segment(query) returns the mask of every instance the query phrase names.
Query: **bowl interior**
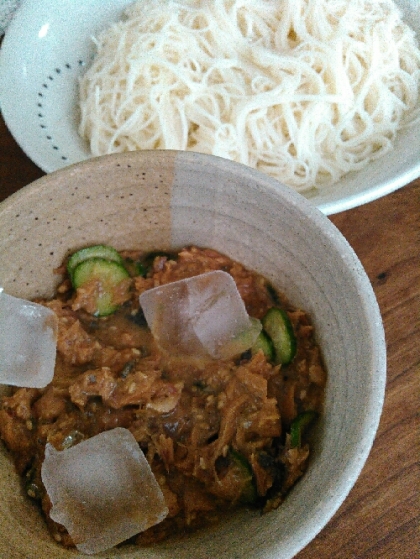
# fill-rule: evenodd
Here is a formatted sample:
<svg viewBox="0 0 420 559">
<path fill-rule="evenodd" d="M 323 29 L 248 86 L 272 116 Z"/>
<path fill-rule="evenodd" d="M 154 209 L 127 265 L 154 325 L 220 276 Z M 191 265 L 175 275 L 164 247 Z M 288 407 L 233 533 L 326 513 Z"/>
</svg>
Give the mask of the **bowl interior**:
<svg viewBox="0 0 420 559">
<path fill-rule="evenodd" d="M 328 521 L 343 501 L 360 473 L 373 441 L 382 408 L 385 380 L 385 347 L 381 318 L 371 286 L 359 261 L 346 241 L 326 217 L 302 197 L 271 179 L 246 167 L 219 158 L 188 152 L 157 151 L 129 153 L 93 159 L 47 175 L 12 196 L 0 205 L 0 283 L 9 294 L 26 298 L 51 295 L 59 278 L 52 273 L 70 250 L 99 242 L 111 244 L 117 248 L 177 248 L 190 244 L 213 247 L 265 275 L 294 302 L 312 314 L 328 372 L 325 413 L 316 433 L 316 447 L 309 470 L 278 510 L 263 516 L 248 512 L 234 515 L 227 523 L 179 542 L 167 543 L 146 549 L 125 547 L 107 552 L 106 557 L 143 558 L 232 558 L 267 559 L 273 557 L 291 558 L 311 540 Z M 0 459 L 0 556 L 16 559 L 55 559 L 79 556 L 61 548 L 51 540 L 36 511 L 21 494 L 19 482 L 6 452 L 2 449 Z"/>
<path fill-rule="evenodd" d="M 47 173 L 91 157 L 87 144 L 79 136 L 77 131 L 79 118 L 77 103 L 77 80 L 90 62 L 94 52 L 92 37 L 111 23 L 118 20 L 131 0 L 113 0 L 105 3 L 101 0 L 86 0 L 77 4 L 71 0 L 63 0 L 59 3 L 49 0 L 27 0 L 22 5 L 8 29 L 0 53 L 0 97 L 3 117 L 15 138 L 29 157 Z M 420 175 L 420 164 L 417 147 L 420 143 L 420 126 L 414 126 L 399 133 L 394 150 L 385 157 L 373 162 L 363 169 L 343 177 L 337 185 L 310 195 L 309 201 L 327 215 L 348 209 L 373 200 L 407 184 Z M 406 21 L 420 34 L 420 6 L 417 0 L 395 0 L 403 12 Z"/>
</svg>

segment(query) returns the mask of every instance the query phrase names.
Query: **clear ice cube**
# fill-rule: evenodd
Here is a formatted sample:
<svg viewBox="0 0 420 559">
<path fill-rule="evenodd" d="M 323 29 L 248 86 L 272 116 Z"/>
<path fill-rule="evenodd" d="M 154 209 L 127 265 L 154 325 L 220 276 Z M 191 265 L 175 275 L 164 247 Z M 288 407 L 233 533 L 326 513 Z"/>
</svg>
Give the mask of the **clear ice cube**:
<svg viewBox="0 0 420 559">
<path fill-rule="evenodd" d="M 162 492 L 143 453 L 131 432 L 124 428 L 116 428 L 97 435 L 63 451 L 57 451 L 48 443 L 46 447 L 45 457 L 41 471 L 42 480 L 52 503 L 51 518 L 65 527 L 79 550 L 87 554 L 99 553 L 114 546 L 160 522 L 167 516 L 168 512 Z"/>
<path fill-rule="evenodd" d="M 31 388 L 42 388 L 51 382 L 54 374 L 58 321 L 54 312 L 44 306 L 22 299 L 8 295 L 0 287 L 0 383 Z"/>
<path fill-rule="evenodd" d="M 261 331 L 261 321 L 250 318 L 232 276 L 226 272 L 217 270 L 157 287 L 140 294 L 140 304 L 153 335 L 161 348 L 171 353 L 200 356 L 210 356 L 214 358 L 230 358 L 250 348 Z"/>
</svg>

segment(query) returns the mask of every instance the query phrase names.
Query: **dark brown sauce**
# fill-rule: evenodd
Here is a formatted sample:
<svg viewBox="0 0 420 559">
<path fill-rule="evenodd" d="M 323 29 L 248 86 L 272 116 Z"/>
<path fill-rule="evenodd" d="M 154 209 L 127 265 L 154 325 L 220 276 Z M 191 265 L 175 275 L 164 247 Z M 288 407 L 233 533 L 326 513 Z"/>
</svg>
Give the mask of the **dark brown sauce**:
<svg viewBox="0 0 420 559">
<path fill-rule="evenodd" d="M 138 536 L 137 543 L 145 545 L 207 525 L 234 507 L 251 506 L 267 511 L 277 507 L 307 466 L 310 448 L 307 442 L 300 449 L 291 449 L 288 433 L 291 421 L 301 412 L 310 409 L 321 413 L 326 375 L 309 318 L 304 312 L 294 309 L 261 277 L 213 250 L 191 247 L 180 252 L 175 258 L 158 255 L 146 278 L 132 277 L 132 298 L 123 304 L 115 314 L 98 319 L 82 309 L 73 312 L 74 292 L 65 290 L 56 300 L 42 302 L 55 310 L 59 318 L 59 338 L 55 376 L 50 386 L 42 390 L 16 389 L 11 397 L 2 399 L 0 411 L 0 432 L 30 490 L 28 494 L 40 501 L 50 529 L 55 538 L 66 546 L 74 545 L 65 529 L 49 519 L 50 504 L 39 474 L 47 441 L 60 451 L 103 431 L 118 427 L 129 428 L 146 455 L 164 494 L 170 511 L 167 520 Z M 225 361 L 176 357 L 160 352 L 139 310 L 138 295 L 145 288 L 215 269 L 223 269 L 233 275 L 250 315 L 259 318 L 274 304 L 286 307 L 297 338 L 299 350 L 291 364 L 280 368 L 268 362 L 262 353 L 253 355 L 249 352 Z"/>
</svg>

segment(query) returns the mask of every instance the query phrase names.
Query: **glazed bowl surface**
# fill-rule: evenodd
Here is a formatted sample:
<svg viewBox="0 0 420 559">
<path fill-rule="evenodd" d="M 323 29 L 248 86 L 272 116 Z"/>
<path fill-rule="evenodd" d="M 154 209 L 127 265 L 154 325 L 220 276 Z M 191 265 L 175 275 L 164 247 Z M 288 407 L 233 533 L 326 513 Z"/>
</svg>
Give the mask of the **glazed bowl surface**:
<svg viewBox="0 0 420 559">
<path fill-rule="evenodd" d="M 371 285 L 359 260 L 343 236 L 321 212 L 301 196 L 270 178 L 249 168 L 224 159 L 190 152 L 155 151 L 151 152 L 132 152 L 91 159 L 54 172 L 27 186 L 0 204 L 0 285 L 11 295 L 26 298 L 52 296 L 60 277 L 53 273 L 68 253 L 84 246 L 100 243 L 110 244 L 118 249 L 176 249 L 190 244 L 216 249 L 264 275 L 296 305 L 309 312 L 314 323 L 328 373 L 325 411 L 316 428 L 313 455 L 307 472 L 276 511 L 264 515 L 248 511 L 233 514 L 227 522 L 183 539 L 143 548 L 126 545 L 99 555 L 112 559 L 184 559 L 217 557 L 221 559 L 289 559 L 305 547 L 328 522 L 351 490 L 365 463 L 375 436 L 383 404 L 386 372 L 386 351 L 381 317 Z M 7 451 L 1 446 L 0 457 L 0 557 L 11 559 L 67 559 L 86 556 L 62 548 L 52 540 L 38 511 L 25 496 Z"/>
</svg>

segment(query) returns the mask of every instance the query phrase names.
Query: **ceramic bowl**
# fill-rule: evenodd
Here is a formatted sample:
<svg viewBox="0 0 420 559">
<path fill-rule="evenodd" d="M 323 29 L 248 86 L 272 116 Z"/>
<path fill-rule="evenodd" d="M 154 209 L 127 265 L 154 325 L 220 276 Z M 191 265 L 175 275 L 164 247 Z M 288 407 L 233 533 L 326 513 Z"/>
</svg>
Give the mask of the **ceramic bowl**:
<svg viewBox="0 0 420 559">
<path fill-rule="evenodd" d="M 94 243 L 109 243 L 117 248 L 170 249 L 192 244 L 214 248 L 263 274 L 288 296 L 290 300 L 311 313 L 328 372 L 325 412 L 317 427 L 312 459 L 308 470 L 278 510 L 264 515 L 247 511 L 235 514 L 225 523 L 177 542 L 164 543 L 148 548 L 124 546 L 101 555 L 108 558 L 141 559 L 191 559 L 195 558 L 289 559 L 302 549 L 327 523 L 346 497 L 359 475 L 373 443 L 383 403 L 385 380 L 385 346 L 381 317 L 371 285 L 358 259 L 342 235 L 324 215 L 304 198 L 270 178 L 249 168 L 220 158 L 188 152 L 157 151 L 119 154 L 89 160 L 49 174 L 21 190 L 0 205 L 0 283 L 10 295 L 27 298 L 52 295 L 59 278 L 52 273 L 69 251 Z M 11 559 L 68 559 L 86 556 L 62 548 L 51 539 L 37 510 L 22 493 L 20 483 L 6 450 L 2 447 L 0 458 L 0 556 Z"/>
</svg>

